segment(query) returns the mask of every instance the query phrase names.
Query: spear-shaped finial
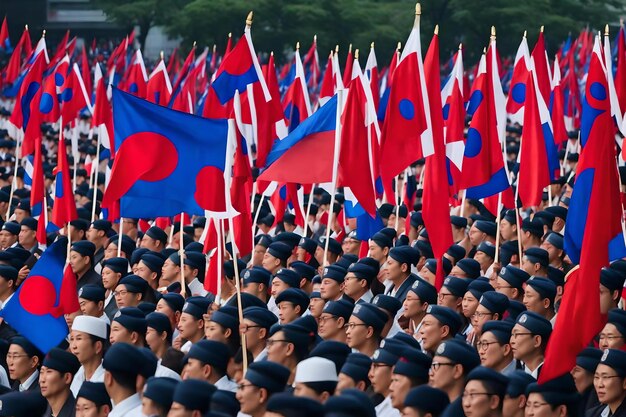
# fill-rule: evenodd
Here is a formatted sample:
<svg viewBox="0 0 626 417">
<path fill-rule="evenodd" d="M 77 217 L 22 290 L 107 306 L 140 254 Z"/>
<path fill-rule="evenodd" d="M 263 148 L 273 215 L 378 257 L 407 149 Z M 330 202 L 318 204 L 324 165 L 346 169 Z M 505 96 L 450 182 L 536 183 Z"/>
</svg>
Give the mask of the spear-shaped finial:
<svg viewBox="0 0 626 417">
<path fill-rule="evenodd" d="M 374 42 L 373 43 L 372 41 L 370 46 L 372 50 L 374 47 Z"/>
<path fill-rule="evenodd" d="M 493 41 L 496 37 L 496 30 L 495 26 L 492 26 L 491 29 L 491 37 Z"/>
<path fill-rule="evenodd" d="M 438 35 L 439 29 L 439 25 L 437 24 L 434 29 L 434 34 L 437 35 Z"/>
<path fill-rule="evenodd" d="M 523 34 L 523 38 L 526 39 L 527 37 L 527 30 L 525 30 Z"/>
<path fill-rule="evenodd" d="M 318 42 L 317 41 L 317 35 L 315 34 L 313 38 L 314 43 Z"/>
<path fill-rule="evenodd" d="M 162 49 L 160 52 L 160 57 L 162 61 L 164 58 L 164 52 Z"/>
<path fill-rule="evenodd" d="M 352 45 L 350 42 L 349 46 L 349 50 L 348 53 L 351 53 L 352 51 Z"/>
<path fill-rule="evenodd" d="M 487 54 L 486 53 L 486 49 L 487 48 L 483 47 L 483 55 Z"/>
<path fill-rule="evenodd" d="M 270 53 L 271 58 L 272 57 L 274 56 L 274 52 L 272 50 Z"/>
<path fill-rule="evenodd" d="M 42 33 L 42 38 L 45 38 L 46 32 L 45 28 Z"/>
<path fill-rule="evenodd" d="M 25 30 L 29 30 L 28 24 L 25 24 Z"/>
<path fill-rule="evenodd" d="M 336 45 L 335 49 L 334 53 L 335 51 L 335 54 L 337 54 L 339 50 L 339 45 Z"/>
<path fill-rule="evenodd" d="M 462 43 L 460 43 L 458 48 L 461 52 L 462 48 Z"/>
<path fill-rule="evenodd" d="M 399 51 L 401 48 L 401 44 L 400 40 L 397 44 L 396 51 Z"/>
<path fill-rule="evenodd" d="M 359 56 L 359 49 L 355 49 L 354 55 L 354 59 L 357 60 L 358 60 Z"/>
<path fill-rule="evenodd" d="M 196 48 L 197 44 L 196 40 L 195 42 L 194 40 L 192 47 L 192 48 Z"/>
<path fill-rule="evenodd" d="M 300 48 L 300 44 L 299 40 L 296 44 L 296 50 L 299 50 Z"/>
<path fill-rule="evenodd" d="M 609 26 L 607 23 L 605 26 L 605 36 L 609 36 Z"/>
<path fill-rule="evenodd" d="M 543 33 L 544 31 L 544 26 L 543 24 L 540 28 L 540 33 Z"/>
<path fill-rule="evenodd" d="M 418 3 L 416 3 L 415 10 L 415 14 L 416 16 L 421 15 L 421 5 L 418 1 Z"/>
<path fill-rule="evenodd" d="M 246 21 L 246 25 L 248 28 L 251 27 L 253 20 L 253 10 L 252 12 L 251 10 L 247 16 Z"/>
</svg>

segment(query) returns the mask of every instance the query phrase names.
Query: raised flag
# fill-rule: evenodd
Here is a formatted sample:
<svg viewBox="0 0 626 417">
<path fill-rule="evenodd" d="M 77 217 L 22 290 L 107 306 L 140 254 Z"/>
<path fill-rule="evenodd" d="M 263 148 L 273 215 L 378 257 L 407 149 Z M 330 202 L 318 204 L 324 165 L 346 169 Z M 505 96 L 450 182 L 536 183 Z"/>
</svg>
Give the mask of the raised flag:
<svg viewBox="0 0 626 417">
<path fill-rule="evenodd" d="M 313 42 L 309 50 L 304 57 L 303 64 L 305 71 L 307 71 L 307 84 L 312 90 L 316 91 L 320 80 L 321 72 L 319 58 L 317 50 L 317 35 L 314 35 Z"/>
<path fill-rule="evenodd" d="M 125 81 L 126 87 L 126 91 L 140 98 L 146 98 L 146 94 L 148 78 L 147 73 L 141 52 L 138 48 L 135 52 L 127 77 Z"/>
<path fill-rule="evenodd" d="M 379 108 L 380 97 L 379 82 L 379 78 L 377 62 L 376 56 L 374 48 L 374 43 L 372 42 L 366 64 L 365 69 L 365 74 L 368 80 L 371 89 L 374 102 L 374 106 L 377 112 Z"/>
<path fill-rule="evenodd" d="M 115 148 L 113 140 L 114 136 L 113 125 L 113 118 L 111 106 L 107 93 L 107 84 L 102 74 L 100 65 L 96 63 L 95 72 L 95 83 L 96 85 L 93 124 L 94 128 L 98 129 L 98 137 L 101 145 L 105 148 L 110 150 L 112 159 L 115 155 Z"/>
<path fill-rule="evenodd" d="M 561 72 L 558 57 L 555 56 L 553 75 L 553 81 L 554 85 L 551 94 L 549 107 L 550 111 L 553 130 L 554 141 L 557 149 L 561 149 L 568 138 L 567 130 L 565 126 L 564 105 L 563 88 L 561 80 Z"/>
<path fill-rule="evenodd" d="M 381 123 L 384 121 L 386 113 L 392 84 L 393 76 L 399 60 L 400 54 L 399 50 L 401 45 L 398 41 L 397 47 L 392 56 L 390 63 L 384 76 L 382 80 L 380 89 L 382 93 L 379 103 L 378 114 L 378 119 Z"/>
<path fill-rule="evenodd" d="M 341 82 L 337 69 L 338 69 L 335 65 L 335 60 L 333 51 L 331 51 L 328 59 L 320 89 L 320 92 L 318 100 L 318 105 L 323 106 L 329 99 L 335 95 L 337 88 L 337 82 Z"/>
<path fill-rule="evenodd" d="M 536 81 L 535 80 L 544 103 L 549 103 L 550 97 L 552 79 L 551 78 L 550 69 L 545 44 L 544 31 L 542 25 L 537 42 L 531 54 L 531 57 L 533 61 Z"/>
<path fill-rule="evenodd" d="M 84 84 L 80 70 L 75 62 L 71 68 L 62 88 L 61 95 L 61 101 L 62 105 L 61 109 L 61 113 L 63 120 L 69 123 L 75 119 L 83 108 L 87 107 L 90 114 L 93 114 L 93 110 L 91 106 L 91 101 Z"/>
<path fill-rule="evenodd" d="M 352 68 L 353 68 L 354 59 L 352 51 L 352 44 L 349 45 L 348 53 L 346 57 L 346 64 L 344 69 L 343 78 L 342 80 L 345 87 L 349 87 L 348 86 L 353 78 L 353 72 Z"/>
<path fill-rule="evenodd" d="M 80 68 L 82 77 L 88 97 L 92 100 L 93 98 L 93 86 L 91 73 L 91 69 L 88 58 L 86 50 L 86 45 L 83 45 L 81 52 L 81 63 Z"/>
<path fill-rule="evenodd" d="M 113 111 L 116 151 L 110 182 L 104 195 L 102 206 L 109 209 L 119 199 L 121 217 L 148 218 L 175 216 L 182 212 L 192 215 L 203 215 L 205 210 L 226 212 L 224 172 L 226 164 L 227 120 L 212 120 L 158 106 L 114 88 L 113 93 Z"/>
<path fill-rule="evenodd" d="M 300 56 L 298 43 L 294 56 L 295 70 L 295 77 L 288 89 L 283 100 L 283 106 L 290 132 L 294 130 L 300 123 L 311 115 L 311 106 L 304 72 Z"/>
<path fill-rule="evenodd" d="M 610 261 L 626 257 L 621 221 L 622 213 L 619 192 L 619 178 L 616 165 L 616 155 L 607 76 L 603 62 L 599 36 L 597 36 L 591 57 L 583 105 L 580 139 L 582 150 L 576 171 L 576 178 L 569 208 L 564 236 L 564 248 L 572 263 L 579 265 L 569 275 L 552 335 L 548 344 L 544 364 L 538 382 L 544 382 L 570 371 L 575 364 L 578 353 L 591 342 L 606 322 L 606 311 L 601 311 L 600 300 L 600 274 L 602 268 L 608 266 Z"/>
<path fill-rule="evenodd" d="M 60 134 L 57 152 L 57 166 L 55 170 L 55 185 L 54 202 L 52 210 L 51 222 L 56 226 L 61 228 L 71 221 L 78 218 L 76 206 L 73 193 L 66 148 L 62 134 Z"/>
<path fill-rule="evenodd" d="M 518 48 L 514 62 L 513 71 L 510 82 L 509 93 L 506 104 L 506 109 L 508 116 L 512 123 L 517 123 L 522 125 L 524 121 L 524 104 L 526 97 L 528 73 L 530 70 L 530 55 L 525 32 Z"/>
<path fill-rule="evenodd" d="M 73 313 L 79 310 L 75 276 L 69 266 L 64 270 L 67 242 L 66 238 L 61 238 L 45 250 L 22 284 L 0 312 L 1 316 L 18 332 L 32 342 L 38 349 L 44 353 L 57 346 L 65 339 L 69 332 L 64 315 Z"/>
<path fill-rule="evenodd" d="M 178 47 L 175 47 L 170 56 L 168 61 L 167 68 L 167 73 L 173 75 L 174 77 L 178 73 L 180 64 L 178 56 Z"/>
<path fill-rule="evenodd" d="M 5 15 L 2 24 L 0 27 L 0 49 L 4 50 L 6 53 L 11 52 L 12 48 L 11 47 L 8 29 L 7 19 Z"/>
<path fill-rule="evenodd" d="M 172 88 L 164 60 L 161 59 L 150 75 L 147 85 L 146 100 L 162 106 L 166 106 L 170 99 Z"/>
<path fill-rule="evenodd" d="M 616 92 L 620 108 L 622 113 L 626 113 L 626 34 L 624 30 L 623 20 L 620 24 L 620 29 L 618 33 L 617 48 L 617 65 L 614 79 Z"/>
</svg>

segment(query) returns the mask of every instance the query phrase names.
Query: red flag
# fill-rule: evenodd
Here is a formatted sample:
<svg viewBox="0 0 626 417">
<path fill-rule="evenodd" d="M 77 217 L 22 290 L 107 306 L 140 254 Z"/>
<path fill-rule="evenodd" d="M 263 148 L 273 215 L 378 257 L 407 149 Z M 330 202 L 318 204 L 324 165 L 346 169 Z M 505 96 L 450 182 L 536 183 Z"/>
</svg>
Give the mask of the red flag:
<svg viewBox="0 0 626 417">
<path fill-rule="evenodd" d="M 225 50 L 223 58 L 224 58 L 231 52 L 232 48 L 232 33 L 229 33 L 228 36 L 227 44 Z"/>
<path fill-rule="evenodd" d="M 528 86 L 526 85 L 528 73 L 530 69 L 530 59 L 527 41 L 526 37 L 524 36 L 518 48 L 514 63 L 513 72 L 511 77 L 509 93 L 506 105 L 506 110 L 512 122 L 522 124 L 524 123 L 524 103 L 527 92 Z"/>
<path fill-rule="evenodd" d="M 172 74 L 174 75 L 178 73 L 180 64 L 177 53 L 179 48 L 175 47 L 173 51 L 169 58 L 169 60 L 167 66 L 167 70 L 168 74 Z"/>
<path fill-rule="evenodd" d="M 110 149 L 112 158 L 115 156 L 113 121 L 112 109 L 111 104 L 107 95 L 107 84 L 101 73 L 100 65 L 96 65 L 95 74 L 96 86 L 95 103 L 94 107 L 93 126 L 98 129 L 100 142 L 104 148 Z"/>
<path fill-rule="evenodd" d="M 75 119 L 80 111 L 85 107 L 91 107 L 91 101 L 87 95 L 87 93 L 78 65 L 74 63 L 63 86 L 63 89 L 61 93 L 62 106 L 61 113 L 64 121 L 69 122 Z"/>
<path fill-rule="evenodd" d="M 601 312 L 600 299 L 600 269 L 609 265 L 609 261 L 626 256 L 621 224 L 622 211 L 619 193 L 619 179 L 616 167 L 616 158 L 607 75 L 604 70 L 599 37 L 597 36 L 590 62 L 581 124 L 581 140 L 582 150 L 576 171 L 576 178 L 568 214 L 568 226 L 565 230 L 565 249 L 572 261 L 580 264 L 569 275 L 554 328 L 547 347 L 544 364 L 538 382 L 544 382 L 570 371 L 575 364 L 577 354 L 590 343 L 606 322 L 606 312 Z"/>
<path fill-rule="evenodd" d="M 70 265 L 69 264 L 65 266 L 62 283 L 59 296 L 59 305 L 62 310 L 61 314 L 70 314 L 80 310 L 77 287 L 77 278 Z"/>
<path fill-rule="evenodd" d="M 366 63 L 365 72 L 369 82 L 372 93 L 373 98 L 376 111 L 378 111 L 380 99 L 379 82 L 379 78 L 376 55 L 374 48 L 374 44 L 372 42 L 369 55 Z"/>
<path fill-rule="evenodd" d="M 132 63 L 129 69 L 127 77 L 125 81 L 125 89 L 123 90 L 141 98 L 146 98 L 146 94 L 148 78 L 141 51 L 137 48 Z"/>
<path fill-rule="evenodd" d="M 251 198 L 251 194 L 253 181 L 249 159 L 247 153 L 247 147 L 245 141 L 237 131 L 237 144 L 235 152 L 233 168 L 232 180 L 230 189 L 232 205 L 240 214 L 233 218 L 233 229 L 234 240 L 240 256 L 246 256 L 250 254 L 253 248 Z"/>
<path fill-rule="evenodd" d="M 621 24 L 618 36 L 617 61 L 617 66 L 614 81 L 620 109 L 622 113 L 626 112 L 626 36 L 623 24 Z"/>
<path fill-rule="evenodd" d="M 91 71 L 85 45 L 83 46 L 81 54 L 81 73 L 82 77 L 88 97 L 91 99 L 93 95 L 93 85 L 92 80 Z"/>
<path fill-rule="evenodd" d="M 61 228 L 71 221 L 78 218 L 76 206 L 72 189 L 72 185 L 67 157 L 66 147 L 62 136 L 60 136 L 57 153 L 57 166 L 55 172 L 55 195 L 51 221 L 55 225 Z"/>
<path fill-rule="evenodd" d="M 57 46 L 55 53 L 50 63 L 49 68 L 53 67 L 65 56 L 68 45 L 69 37 L 71 31 L 67 30 L 64 36 Z"/>
<path fill-rule="evenodd" d="M 531 54 L 531 56 L 534 62 L 534 68 L 536 76 L 536 81 L 544 103 L 550 103 L 550 97 L 551 87 L 550 82 L 551 78 L 545 45 L 544 33 L 542 27 L 536 44 Z"/>
<path fill-rule="evenodd" d="M 441 100 L 440 84 L 439 41 L 435 32 L 424 61 L 424 71 L 426 80 L 428 99 L 426 111 L 430 113 L 433 136 L 434 153 L 426 158 L 424 177 L 423 204 L 422 212 L 425 226 L 429 233 L 429 238 L 437 264 L 436 287 L 440 289 L 445 277 L 441 259 L 453 242 L 450 219 L 449 198 L 446 162 L 446 153 L 444 141 L 444 125 Z M 434 111 L 429 111 L 430 107 Z"/>
<path fill-rule="evenodd" d="M 351 81 L 352 79 L 352 67 L 353 69 L 354 58 L 352 52 L 352 44 L 350 44 L 349 47 L 348 53 L 346 59 L 346 64 L 344 69 L 343 78 L 343 85 L 347 87 Z"/>
<path fill-rule="evenodd" d="M 223 233 L 222 220 L 216 219 L 207 219 L 209 229 L 205 240 L 204 253 L 208 253 L 209 251 L 213 250 L 209 258 L 209 265 L 207 269 L 204 281 L 204 286 L 205 290 L 217 295 L 219 290 L 219 286 L 224 278 L 223 267 L 223 254 L 224 250 L 223 245 Z M 207 241 L 210 241 L 210 248 L 207 248 Z"/>
<path fill-rule="evenodd" d="M 318 101 L 320 106 L 330 99 L 335 93 L 335 84 L 334 80 L 336 75 L 334 71 L 333 60 L 333 51 L 331 51 L 328 59 L 320 89 L 320 92 Z"/>
<path fill-rule="evenodd" d="M 21 66 L 22 45 L 18 43 L 14 49 L 7 65 L 4 69 L 2 75 L 2 82 L 8 84 L 13 84 L 18 77 L 20 72 Z"/>
<path fill-rule="evenodd" d="M 21 37 L 19 43 L 22 47 L 24 54 L 26 56 L 27 60 L 33 52 L 32 42 L 30 36 L 29 32 L 28 25 L 26 25 Z"/>
<path fill-rule="evenodd" d="M 311 115 L 311 107 L 308 94 L 307 85 L 302 63 L 300 58 L 299 49 L 296 49 L 294 59 L 295 69 L 295 76 L 293 82 L 289 87 L 283 99 L 283 106 L 287 120 L 289 124 L 289 132 L 293 131 L 303 121 Z"/>
<path fill-rule="evenodd" d="M 4 49 L 6 51 L 10 45 L 8 28 L 6 15 L 3 20 L 2 24 L 0 27 L 0 49 Z"/>
<path fill-rule="evenodd" d="M 320 79 L 321 72 L 318 54 L 317 49 L 317 35 L 315 35 L 311 46 L 309 50 L 305 56 L 303 62 L 304 67 L 309 69 L 309 78 L 308 85 L 314 90 L 316 90 Z"/>
<path fill-rule="evenodd" d="M 148 81 L 146 89 L 146 99 L 151 102 L 164 106 L 166 106 L 169 102 L 172 91 L 172 88 L 165 64 L 163 59 L 161 59 L 151 74 Z"/>
</svg>

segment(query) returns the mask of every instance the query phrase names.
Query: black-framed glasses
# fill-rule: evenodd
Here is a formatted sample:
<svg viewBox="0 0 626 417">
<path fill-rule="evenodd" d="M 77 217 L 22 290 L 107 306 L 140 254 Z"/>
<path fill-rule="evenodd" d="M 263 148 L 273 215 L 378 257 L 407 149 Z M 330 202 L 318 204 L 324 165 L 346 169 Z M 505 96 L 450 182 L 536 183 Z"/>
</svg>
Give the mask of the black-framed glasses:
<svg viewBox="0 0 626 417">
<path fill-rule="evenodd" d="M 493 314 L 495 313 L 478 312 L 474 312 L 471 317 L 475 318 L 479 318 L 480 319 L 484 317 L 491 316 L 495 315 Z"/>
<path fill-rule="evenodd" d="M 336 320 L 339 318 L 335 316 L 329 316 L 323 317 L 325 316 L 320 316 L 318 319 L 318 323 L 320 324 L 324 324 L 326 321 L 331 320 Z"/>
<path fill-rule="evenodd" d="M 267 342 L 267 346 L 270 347 L 276 343 L 282 342 L 283 343 L 293 343 L 287 340 L 281 339 L 268 339 Z"/>
<path fill-rule="evenodd" d="M 355 327 L 360 326 L 369 326 L 366 324 L 352 323 L 348 323 L 344 325 L 344 329 L 354 330 Z"/>
<path fill-rule="evenodd" d="M 259 388 L 252 384 L 248 384 L 240 383 L 242 384 L 238 384 L 237 387 L 239 390 L 243 390 L 247 387 L 252 387 Z"/>
<path fill-rule="evenodd" d="M 515 333 L 511 333 L 511 337 L 512 339 L 516 339 L 520 336 L 529 335 L 533 335 L 533 333 L 531 332 L 519 332 Z"/>
<path fill-rule="evenodd" d="M 456 365 L 456 363 L 448 362 L 432 362 L 431 367 L 431 368 L 433 371 L 437 371 L 439 370 L 441 366 L 448 366 L 452 367 Z"/>
<path fill-rule="evenodd" d="M 438 295 L 438 299 L 440 300 L 444 300 L 446 298 L 444 297 L 450 296 L 454 296 L 456 295 L 452 294 L 439 293 Z"/>
<path fill-rule="evenodd" d="M 479 341 L 476 345 L 478 350 L 487 350 L 491 344 L 498 344 L 500 343 L 496 341 L 494 342 L 483 342 Z"/>
<path fill-rule="evenodd" d="M 264 326 L 256 325 L 251 325 L 243 324 L 241 325 L 240 326 L 240 332 L 243 333 L 247 333 L 249 329 L 256 328 L 261 328 Z"/>
<path fill-rule="evenodd" d="M 490 396 L 494 395 L 498 395 L 494 393 L 484 392 L 474 392 L 470 393 L 466 392 L 463 392 L 462 395 L 463 398 L 469 398 L 470 400 L 474 400 L 477 396 L 484 395 Z"/>
</svg>

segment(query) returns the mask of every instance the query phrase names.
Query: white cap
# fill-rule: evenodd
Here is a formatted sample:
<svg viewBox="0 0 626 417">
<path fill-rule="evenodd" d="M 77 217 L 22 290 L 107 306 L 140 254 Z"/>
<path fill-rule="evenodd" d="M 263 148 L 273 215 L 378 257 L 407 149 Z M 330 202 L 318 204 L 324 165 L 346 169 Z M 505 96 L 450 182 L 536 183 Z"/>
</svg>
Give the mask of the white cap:
<svg viewBox="0 0 626 417">
<path fill-rule="evenodd" d="M 300 362 L 297 366 L 294 382 L 298 383 L 319 382 L 338 381 L 338 377 L 335 364 L 331 361 L 327 359 L 319 357 L 312 357 Z"/>
<path fill-rule="evenodd" d="M 107 332 L 107 323 L 103 320 L 99 318 L 85 315 L 81 315 L 76 317 L 73 322 L 72 327 L 72 331 L 78 331 L 82 332 L 104 339 L 108 339 Z"/>
</svg>

